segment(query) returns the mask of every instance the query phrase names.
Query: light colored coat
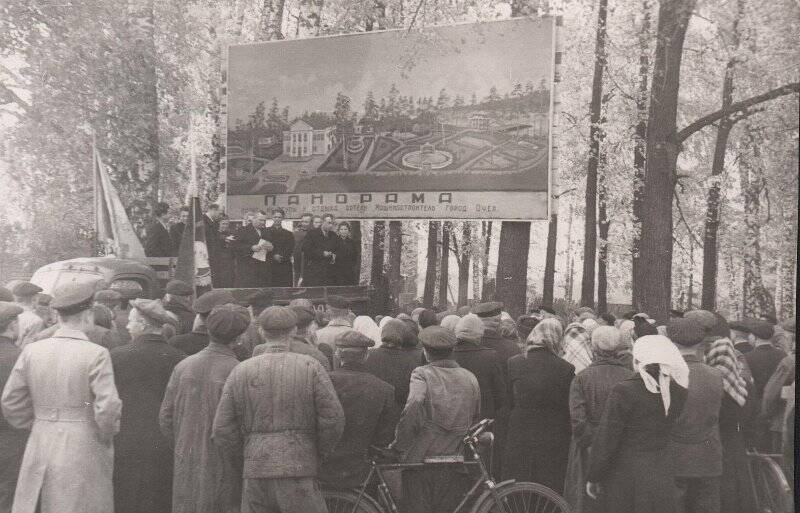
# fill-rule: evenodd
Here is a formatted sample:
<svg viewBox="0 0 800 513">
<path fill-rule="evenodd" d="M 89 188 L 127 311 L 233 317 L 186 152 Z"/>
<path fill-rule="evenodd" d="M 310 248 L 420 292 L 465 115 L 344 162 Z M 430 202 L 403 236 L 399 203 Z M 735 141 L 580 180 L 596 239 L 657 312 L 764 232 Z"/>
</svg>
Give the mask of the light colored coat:
<svg viewBox="0 0 800 513">
<path fill-rule="evenodd" d="M 25 307 L 25 311 L 24 311 L 18 315 L 19 335 L 17 340 L 17 344 L 21 349 L 25 345 L 35 340 L 36 334 L 44 329 L 44 322 L 37 314 Z"/>
<path fill-rule="evenodd" d="M 9 424 L 17 428 L 31 430 L 21 468 L 12 513 L 34 513 L 37 499 L 41 498 L 41 513 L 108 513 L 113 511 L 112 473 L 113 469 L 113 443 L 103 443 L 100 438 L 109 439 L 118 432 L 122 405 L 115 386 L 113 370 L 108 350 L 89 341 L 83 332 L 62 328 L 53 337 L 26 345 L 14 367 L 2 395 L 2 411 Z"/>
</svg>

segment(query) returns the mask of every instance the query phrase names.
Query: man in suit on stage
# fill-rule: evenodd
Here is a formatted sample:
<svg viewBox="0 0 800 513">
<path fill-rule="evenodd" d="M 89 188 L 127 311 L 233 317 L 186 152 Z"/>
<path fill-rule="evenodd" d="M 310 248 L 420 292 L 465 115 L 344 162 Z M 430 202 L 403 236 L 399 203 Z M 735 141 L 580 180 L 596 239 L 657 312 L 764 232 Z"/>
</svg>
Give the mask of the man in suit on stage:
<svg viewBox="0 0 800 513">
<path fill-rule="evenodd" d="M 236 239 L 239 257 L 237 271 L 237 287 L 257 288 L 270 286 L 270 279 L 271 275 L 270 266 L 272 258 L 273 244 L 268 241 L 268 235 L 265 226 L 267 214 L 261 211 L 253 217 L 252 224 L 242 227 L 237 234 Z"/>
<path fill-rule="evenodd" d="M 272 212 L 273 224 L 267 230 L 267 239 L 272 243 L 273 247 L 271 267 L 271 287 L 293 287 L 293 268 L 291 259 L 294 249 L 295 239 L 292 232 L 283 228 L 282 223 L 285 216 L 284 210 L 279 208 L 274 208 Z"/>
<path fill-rule="evenodd" d="M 149 257 L 166 257 L 173 256 L 174 249 L 168 226 L 169 204 L 162 202 L 158 202 L 153 209 L 154 219 L 147 227 L 146 230 L 145 255 Z"/>
</svg>

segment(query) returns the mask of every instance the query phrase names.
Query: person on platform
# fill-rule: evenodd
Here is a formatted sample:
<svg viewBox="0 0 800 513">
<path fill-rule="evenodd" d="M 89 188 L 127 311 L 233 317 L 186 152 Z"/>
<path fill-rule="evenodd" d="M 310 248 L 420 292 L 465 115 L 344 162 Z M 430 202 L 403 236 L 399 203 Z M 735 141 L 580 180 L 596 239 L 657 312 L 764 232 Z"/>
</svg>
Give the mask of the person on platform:
<svg viewBox="0 0 800 513">
<path fill-rule="evenodd" d="M 189 333 L 192 328 L 195 316 L 191 309 L 191 303 L 194 292 L 189 284 L 181 280 L 173 279 L 168 282 L 165 288 L 165 294 L 162 300 L 162 304 L 167 311 L 171 312 L 177 316 L 179 320 L 179 325 L 177 331 L 178 335 Z"/>
<path fill-rule="evenodd" d="M 173 513 L 238 513 L 241 503 L 241 461 L 239 455 L 221 450 L 211 439 L 214 417 L 226 379 L 239 362 L 231 347 L 239 335 L 248 327 L 250 319 L 246 309 L 237 305 L 227 304 L 215 307 L 207 318 L 207 325 L 210 342 L 204 349 L 178 363 L 169 380 L 160 409 L 159 420 L 161 431 L 174 447 L 174 464 L 172 497 Z"/>
<path fill-rule="evenodd" d="M 236 244 L 235 240 L 236 236 L 231 227 L 230 220 L 226 217 L 222 217 L 219 221 L 219 228 L 217 244 L 215 248 L 214 264 L 212 264 L 212 283 L 214 288 L 230 288 L 234 287 L 236 272 L 236 260 L 234 251 Z"/>
<path fill-rule="evenodd" d="M 365 365 L 366 370 L 375 376 L 393 386 L 395 393 L 395 402 L 400 410 L 404 407 L 409 394 L 410 378 L 413 371 L 416 367 L 425 363 L 422 350 L 418 345 L 417 336 L 412 330 L 408 323 L 395 319 L 388 319 L 381 329 L 382 346 L 370 349 Z"/>
<path fill-rule="evenodd" d="M 11 513 L 17 480 L 28 437 L 28 431 L 14 428 L 0 416 L 0 512 Z M 24 311 L 20 306 L 9 302 L 0 301 L 0 392 L 8 380 L 21 351 L 14 343 L 19 335 L 17 316 Z"/>
<path fill-rule="evenodd" d="M 282 223 L 285 217 L 285 210 L 278 208 L 273 208 L 272 213 L 273 224 L 266 231 L 267 240 L 271 242 L 273 246 L 273 250 L 271 254 L 272 262 L 270 263 L 271 273 L 270 287 L 292 287 L 294 283 L 293 278 L 293 267 L 291 259 L 294 251 L 295 238 L 291 231 L 287 230 L 282 227 Z"/>
<path fill-rule="evenodd" d="M 749 341 L 753 347 L 752 351 L 745 354 L 744 358 L 751 372 L 754 384 L 754 393 L 753 400 L 760 405 L 762 401 L 765 387 L 780 363 L 787 356 L 782 350 L 775 347 L 771 341 L 774 334 L 774 327 L 766 321 L 755 319 L 746 319 L 744 323 L 749 332 Z M 771 453 L 779 451 L 780 445 L 780 439 L 773 436 L 770 430 L 769 422 L 762 418 L 756 425 L 753 439 L 749 441 L 751 446 L 764 453 Z"/>
<path fill-rule="evenodd" d="M 232 282 L 229 284 L 224 284 L 218 279 L 225 273 L 220 268 L 219 256 L 222 243 L 220 236 L 220 224 L 223 214 L 218 205 L 213 203 L 208 205 L 207 209 L 202 218 L 204 225 L 205 236 L 212 282 L 212 287 L 217 288 L 228 288 L 232 286 Z"/>
<path fill-rule="evenodd" d="M 688 395 L 683 408 L 670 433 L 670 450 L 673 455 L 675 468 L 676 500 L 679 512 L 691 513 L 695 512 L 716 513 L 720 511 L 720 477 L 722 473 L 722 448 L 719 429 L 719 419 L 723 396 L 723 377 L 720 371 L 703 363 L 703 343 L 708 331 L 694 318 L 672 318 L 667 325 L 667 336 L 678 348 L 689 369 Z"/>
<path fill-rule="evenodd" d="M 569 392 L 574 373 L 574 366 L 560 357 L 562 334 L 561 323 L 554 319 L 545 319 L 534 328 L 528 338 L 526 352 L 508 359 L 508 383 L 510 410 L 506 438 L 503 448 L 503 478 L 542 483 L 561 494 L 564 486 L 570 440 Z"/>
<path fill-rule="evenodd" d="M 177 250 L 174 246 L 170 233 L 168 224 L 169 218 L 169 204 L 162 202 L 158 202 L 153 209 L 153 221 L 146 227 L 145 254 L 149 257 L 169 257 L 174 255 Z"/>
<path fill-rule="evenodd" d="M 300 218 L 300 220 L 294 230 L 293 234 L 295 242 L 292 256 L 293 260 L 294 280 L 293 286 L 297 286 L 303 274 L 304 262 L 302 251 L 302 244 L 308 232 L 311 228 L 313 215 L 309 213 L 303 213 Z"/>
<path fill-rule="evenodd" d="M 478 381 L 472 373 L 460 367 L 451 355 L 457 342 L 455 335 L 440 326 L 431 326 L 421 331 L 419 335 L 428 364 L 415 368 L 411 375 L 409 395 L 396 429 L 396 436 L 390 447 L 399 454 L 403 463 L 423 462 L 428 457 L 457 454 L 463 437 L 471 425 L 480 420 L 480 393 Z M 465 493 L 467 474 L 460 469 L 444 466 L 440 468 L 422 468 L 403 472 L 403 497 L 404 511 L 416 513 L 439 513 L 453 510 Z"/>
<path fill-rule="evenodd" d="M 265 309 L 258 317 L 259 333 L 262 343 L 256 346 L 253 351 L 253 358 L 265 353 L 282 352 L 290 352 L 310 356 L 319 362 L 326 371 L 330 370 L 330 365 L 327 357 L 315 347 L 307 343 L 305 339 L 296 335 L 297 331 L 298 319 L 291 307 L 272 306 Z M 282 326 L 277 319 L 291 321 L 291 326 Z"/>
<path fill-rule="evenodd" d="M 339 335 L 336 340 L 336 353 L 341 364 L 340 368 L 330 374 L 331 381 L 344 411 L 345 421 L 344 433 L 338 445 L 328 459 L 324 461 L 320 473 L 320 480 L 339 488 L 357 488 L 363 483 L 370 469 L 367 459 L 367 453 L 370 446 L 384 447 L 392 441 L 399 414 L 399 410 L 395 404 L 393 387 L 365 370 L 364 365 L 368 352 L 368 348 L 374 346 L 375 342 L 360 333 L 351 330 Z"/>
<path fill-rule="evenodd" d="M 252 218 L 252 224 L 245 225 L 237 232 L 236 241 L 238 252 L 236 286 L 243 288 L 254 288 L 269 287 L 271 275 L 270 268 L 272 245 L 269 241 L 265 225 L 267 217 L 265 212 L 261 211 Z"/>
<path fill-rule="evenodd" d="M 332 267 L 335 263 L 335 258 L 338 236 L 334 233 L 330 215 L 326 214 L 323 218 L 320 228 L 315 228 L 309 231 L 304 240 L 302 251 L 304 262 L 304 269 L 302 281 L 302 286 L 307 287 L 333 285 L 333 274 Z"/>
<path fill-rule="evenodd" d="M 190 219 L 191 209 L 189 206 L 180 206 L 178 221 L 171 226 L 169 230 L 171 241 L 172 239 L 173 256 L 178 256 L 179 251 L 184 231 Z"/>
<path fill-rule="evenodd" d="M 344 286 L 353 286 L 358 285 L 360 270 L 360 241 L 353 240 L 350 224 L 346 222 L 339 222 L 337 230 L 338 241 L 336 239 L 335 260 L 332 267 L 333 276 L 331 285 Z"/>
<path fill-rule="evenodd" d="M 330 320 L 326 326 L 316 331 L 315 335 L 317 348 L 325 354 L 331 361 L 331 364 L 334 369 L 337 367 L 333 364 L 333 353 L 335 346 L 335 340 L 340 334 L 348 330 L 352 329 L 352 322 L 350 316 L 349 304 L 344 297 L 336 295 L 332 295 L 327 298 L 326 306 L 327 308 L 327 313 Z"/>
<path fill-rule="evenodd" d="M 213 423 L 212 440 L 226 451 L 243 454 L 243 484 L 241 513 L 280 512 L 327 513 L 327 508 L 317 481 L 317 474 L 321 464 L 333 451 L 342 435 L 345 422 L 344 413 L 328 374 L 316 360 L 308 356 L 287 351 L 269 352 L 245 361 L 236 366 L 227 378 Z M 260 322 L 262 330 L 285 330 L 295 326 L 296 320 L 290 309 L 277 307 L 281 309 L 262 313 Z"/>
<path fill-rule="evenodd" d="M 23 347 L 27 344 L 35 340 L 36 335 L 45 328 L 44 320 L 35 313 L 35 299 L 38 293 L 42 292 L 42 288 L 34 284 L 25 281 L 16 284 L 12 290 L 15 302 L 23 308 L 23 312 L 18 316 L 19 331 L 19 335 L 16 343 L 19 347 Z"/>
<path fill-rule="evenodd" d="M 163 307 L 160 301 L 140 298 L 130 302 L 132 308 L 128 328 L 134 340 L 129 344 L 111 350 L 115 382 L 124 405 L 120 430 L 115 441 L 115 456 L 113 472 L 114 488 L 114 513 L 169 513 L 171 509 L 173 462 L 171 444 L 161 433 L 159 425 L 159 410 L 166 386 L 174 368 L 186 355 L 180 350 L 168 345 L 161 334 L 162 325 L 170 322 L 170 315 Z"/>
<path fill-rule="evenodd" d="M 235 302 L 235 299 L 229 291 L 221 289 L 217 289 L 206 292 L 197 298 L 192 305 L 192 309 L 195 315 L 192 327 L 190 332 L 180 335 L 175 335 L 168 340 L 169 345 L 181 351 L 187 355 L 192 355 L 198 353 L 208 345 L 209 341 L 209 337 L 207 329 L 207 317 L 214 308 L 218 306 Z"/>
<path fill-rule="evenodd" d="M 603 511 L 609 513 L 673 513 L 677 512 L 673 457 L 669 443 L 670 433 L 683 408 L 689 384 L 689 369 L 677 348 L 668 338 L 657 334 L 638 338 L 633 347 L 634 376 L 614 385 L 595 434 L 589 459 L 586 490 L 589 497 L 599 502 Z"/>
<path fill-rule="evenodd" d="M 92 283 L 63 285 L 55 290 L 51 304 L 59 317 L 59 328 L 53 337 L 26 346 L 19 356 L 6 383 L 0 400 L 4 417 L 11 427 L 30 431 L 14 496 L 14 513 L 59 513 L 63 512 L 106 513 L 114 510 L 112 475 L 114 460 L 114 436 L 119 430 L 122 405 L 114 381 L 114 372 L 108 350 L 87 340 L 84 331 L 93 324 L 92 300 L 95 289 Z"/>
</svg>

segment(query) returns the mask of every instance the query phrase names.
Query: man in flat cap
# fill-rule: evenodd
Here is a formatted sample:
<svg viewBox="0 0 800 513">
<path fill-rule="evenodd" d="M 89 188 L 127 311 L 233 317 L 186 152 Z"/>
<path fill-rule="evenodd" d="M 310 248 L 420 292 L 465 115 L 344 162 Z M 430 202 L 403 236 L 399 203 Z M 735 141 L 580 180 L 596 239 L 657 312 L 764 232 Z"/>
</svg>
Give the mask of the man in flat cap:
<svg viewBox="0 0 800 513">
<path fill-rule="evenodd" d="M 229 291 L 220 289 L 215 289 L 207 292 L 198 297 L 191 306 L 196 315 L 193 321 L 190 332 L 173 336 L 168 340 L 168 344 L 180 350 L 188 355 L 196 354 L 208 345 L 209 339 L 206 322 L 208 316 L 215 307 L 225 304 L 235 303 L 235 299 Z"/>
<path fill-rule="evenodd" d="M 457 454 L 463 437 L 471 425 L 480 420 L 480 393 L 478 381 L 472 373 L 460 367 L 452 357 L 453 349 L 457 342 L 455 334 L 440 326 L 431 326 L 420 331 L 419 335 L 428 364 L 417 368 L 412 372 L 409 395 L 396 430 L 396 437 L 391 447 L 400 453 L 403 462 L 423 462 L 427 457 Z M 449 467 L 411 470 L 403 473 L 403 495 L 404 511 L 416 513 L 436 513 L 453 510 L 463 496 L 465 475 Z"/>
<path fill-rule="evenodd" d="M 26 445 L 28 434 L 26 430 L 14 428 L 0 416 L 0 511 L 11 512 L 18 474 Z M 0 390 L 4 387 L 19 356 L 22 351 L 14 343 L 18 336 L 18 317 L 23 311 L 22 307 L 10 302 L 0 301 Z"/>
<path fill-rule="evenodd" d="M 351 329 L 352 329 L 352 322 L 349 316 L 350 312 L 348 302 L 344 297 L 336 295 L 327 296 L 326 306 L 327 312 L 330 319 L 329 323 L 323 328 L 317 330 L 315 334 L 317 347 L 321 351 L 331 360 L 331 365 L 336 368 L 333 356 L 336 340 L 339 335 Z"/>
<path fill-rule="evenodd" d="M 120 433 L 115 440 L 114 491 L 114 512 L 119 513 L 166 512 L 171 510 L 172 460 L 171 444 L 161 433 L 158 420 L 160 406 L 167 383 L 174 368 L 186 355 L 182 351 L 167 344 L 161 333 L 162 325 L 177 322 L 177 318 L 171 313 L 166 311 L 160 301 L 138 298 L 130 302 L 132 309 L 129 318 L 128 328 L 133 338 L 132 343 L 112 349 L 111 353 L 117 388 L 124 404 Z"/>
<path fill-rule="evenodd" d="M 345 422 L 344 434 L 332 455 L 324 462 L 320 474 L 320 480 L 330 484 L 337 488 L 357 488 L 362 484 L 370 469 L 366 459 L 369 446 L 385 447 L 392 441 L 399 414 L 394 397 L 394 387 L 367 372 L 364 366 L 368 353 L 368 348 L 374 346 L 374 342 L 363 334 L 351 330 L 339 335 L 336 342 L 336 354 L 342 366 L 330 375 L 335 390 L 344 410 Z"/>
<path fill-rule="evenodd" d="M 121 293 L 116 290 L 110 289 L 105 289 L 95 292 L 94 301 L 96 305 L 102 305 L 111 309 L 114 315 L 114 326 L 121 345 L 129 343 L 132 339 L 127 329 L 128 317 L 129 313 L 128 309 L 123 308 L 123 297 Z"/>
<path fill-rule="evenodd" d="M 22 307 L 24 311 L 18 316 L 19 330 L 19 336 L 16 344 L 21 347 L 33 341 L 37 333 L 45 328 L 44 320 L 35 313 L 35 300 L 38 293 L 42 292 L 42 288 L 29 282 L 21 282 L 16 284 L 12 290 L 15 302 Z"/>
<path fill-rule="evenodd" d="M 165 309 L 175 314 L 179 318 L 180 322 L 177 331 L 177 335 L 189 333 L 192 329 L 195 316 L 195 312 L 190 308 L 194 292 L 191 286 L 180 280 L 170 280 L 165 287 L 165 294 L 162 300 L 162 303 Z"/>
<path fill-rule="evenodd" d="M 38 502 L 44 507 L 43 511 L 60 512 L 107 513 L 114 510 L 111 472 L 114 458 L 113 436 L 118 432 L 122 405 L 114 381 L 114 372 L 108 350 L 89 341 L 84 333 L 94 322 L 92 308 L 93 284 L 67 284 L 55 290 L 51 304 L 58 314 L 59 326 L 53 337 L 27 345 L 22 351 L 6 384 L 1 399 L 3 414 L 10 425 L 16 428 L 31 430 L 21 467 L 14 498 L 14 513 L 35 513 Z"/>
<path fill-rule="evenodd" d="M 260 335 L 257 320 L 259 315 L 268 307 L 273 306 L 274 296 L 272 292 L 268 289 L 262 289 L 248 296 L 246 300 L 247 308 L 250 314 L 250 325 L 244 333 L 239 338 L 234 348 L 240 361 L 242 361 L 252 356 L 254 348 L 263 342 Z"/>
<path fill-rule="evenodd" d="M 312 357 L 287 351 L 265 353 L 242 362 L 228 376 L 213 424 L 212 440 L 229 452 L 244 452 L 242 513 L 288 512 L 327 513 L 327 508 L 317 481 L 317 473 L 322 462 L 336 447 L 344 428 L 344 413 L 327 373 L 319 362 Z M 260 317 L 261 327 L 288 329 L 295 324 L 291 310 L 263 319 L 268 309 Z"/>
<path fill-rule="evenodd" d="M 724 392 L 722 372 L 703 363 L 703 343 L 708 331 L 698 321 L 690 318 L 671 318 L 667 326 L 667 335 L 680 351 L 689 368 L 689 380 L 688 395 L 684 406 L 670 433 L 671 452 L 674 456 L 676 492 L 679 511 L 687 513 L 696 512 L 718 513 L 720 509 L 720 478 L 722 474 L 722 450 L 719 428 L 719 417 Z"/>
<path fill-rule="evenodd" d="M 253 351 L 254 357 L 264 353 L 277 352 L 291 352 L 311 356 L 321 364 L 326 371 L 330 370 L 329 362 L 325 355 L 302 338 L 297 336 L 298 318 L 291 307 L 273 306 L 266 309 L 259 315 L 257 322 L 262 343 L 256 346 Z"/>
<path fill-rule="evenodd" d="M 205 321 L 210 343 L 198 353 L 186 358 L 176 366 L 170 378 L 160 409 L 159 421 L 163 435 L 173 442 L 175 456 L 172 494 L 173 510 L 196 513 L 233 513 L 239 511 L 241 499 L 241 462 L 235 454 L 224 451 L 212 442 L 211 437 L 214 417 L 224 384 L 229 374 L 239 362 L 231 347 L 239 335 L 247 329 L 250 321 L 249 313 L 244 307 L 232 304 L 215 306 Z"/>
</svg>

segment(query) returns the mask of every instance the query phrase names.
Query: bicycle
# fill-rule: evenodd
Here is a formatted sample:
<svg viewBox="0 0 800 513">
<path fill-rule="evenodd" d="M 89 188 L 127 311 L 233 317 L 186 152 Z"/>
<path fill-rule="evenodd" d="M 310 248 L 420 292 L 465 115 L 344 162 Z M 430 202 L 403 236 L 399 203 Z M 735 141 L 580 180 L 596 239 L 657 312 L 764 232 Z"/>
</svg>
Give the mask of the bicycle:
<svg viewBox="0 0 800 513">
<path fill-rule="evenodd" d="M 471 456 L 469 461 L 463 455 L 443 456 L 427 459 L 422 463 L 380 463 L 378 458 L 385 457 L 385 450 L 373 447 L 370 453 L 370 472 L 360 488 L 349 490 L 322 488 L 329 513 L 399 513 L 399 508 L 387 482 L 384 472 L 390 471 L 426 468 L 438 465 L 456 465 L 479 471 L 475 481 L 465 496 L 451 513 L 547 513 L 571 513 L 570 508 L 564 499 L 552 489 L 536 483 L 508 480 L 496 483 L 487 469 L 480 454 L 482 448 L 491 447 L 493 440 L 493 434 L 485 431 L 494 420 L 484 419 L 471 427 L 463 439 L 463 444 Z M 375 478 L 377 482 L 377 499 L 366 493 Z"/>
<path fill-rule="evenodd" d="M 748 451 L 747 454 L 750 466 L 752 484 L 757 503 L 758 513 L 790 513 L 794 511 L 792 490 L 783 470 L 778 462 L 783 458 L 779 454 L 767 454 Z"/>
</svg>

